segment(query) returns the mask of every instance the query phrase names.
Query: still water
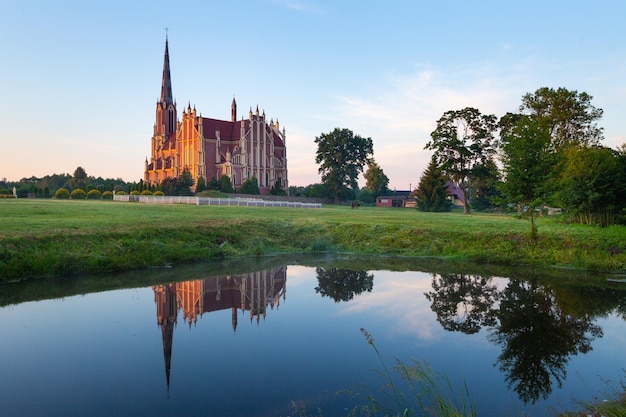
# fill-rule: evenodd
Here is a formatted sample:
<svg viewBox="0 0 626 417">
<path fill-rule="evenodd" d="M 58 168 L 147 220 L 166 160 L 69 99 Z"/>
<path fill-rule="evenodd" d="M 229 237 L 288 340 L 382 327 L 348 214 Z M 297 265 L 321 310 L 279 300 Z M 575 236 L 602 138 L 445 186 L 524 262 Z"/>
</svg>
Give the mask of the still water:
<svg viewBox="0 0 626 417">
<path fill-rule="evenodd" d="M 625 328 L 626 284 L 580 285 L 580 280 L 539 278 L 533 273 L 506 272 L 509 277 L 468 272 L 398 271 L 370 268 L 366 270 L 329 264 L 275 264 L 258 269 L 239 266 L 230 273 L 223 267 L 195 265 L 192 269 L 176 268 L 133 280 L 142 287 L 83 293 L 82 283 L 6 285 L 0 289 L 5 295 L 0 313 L 0 416 L 291 416 L 293 403 L 306 406 L 308 415 L 344 416 L 361 401 L 344 393 L 385 396 L 381 391 L 383 364 L 360 330 L 367 329 L 389 370 L 398 359 L 408 365 L 413 358 L 447 378 L 456 396 L 466 387 L 479 416 L 542 416 L 579 408 L 573 401 L 591 401 L 616 391 L 624 377 L 626 336 Z M 96 278 L 95 288 L 107 287 L 107 278 Z M 45 300 L 64 286 L 65 296 Z M 133 279 L 132 275 L 110 279 L 123 283 Z"/>
</svg>

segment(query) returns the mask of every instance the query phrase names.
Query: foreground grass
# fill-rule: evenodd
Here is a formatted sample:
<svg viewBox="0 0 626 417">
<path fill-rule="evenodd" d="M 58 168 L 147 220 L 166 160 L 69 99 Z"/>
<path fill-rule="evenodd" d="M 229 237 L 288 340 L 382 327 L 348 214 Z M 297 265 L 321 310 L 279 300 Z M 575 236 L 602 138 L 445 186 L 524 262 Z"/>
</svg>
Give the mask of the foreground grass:
<svg viewBox="0 0 626 417">
<path fill-rule="evenodd" d="M 63 276 L 76 274 L 136 269 L 150 266 L 227 257 L 276 253 L 299 253 L 327 251 L 408 256 L 422 256 L 506 265 L 526 264 L 621 272 L 626 268 L 626 228 L 617 226 L 605 228 L 565 224 L 553 218 L 539 218 L 537 224 L 539 236 L 535 242 L 528 236 L 529 222 L 510 216 L 450 213 L 421 213 L 410 209 L 362 208 L 355 210 L 341 206 L 330 206 L 319 209 L 306 209 L 177 205 L 156 205 L 95 201 L 75 201 L 0 199 L 0 282 L 30 277 Z"/>
</svg>

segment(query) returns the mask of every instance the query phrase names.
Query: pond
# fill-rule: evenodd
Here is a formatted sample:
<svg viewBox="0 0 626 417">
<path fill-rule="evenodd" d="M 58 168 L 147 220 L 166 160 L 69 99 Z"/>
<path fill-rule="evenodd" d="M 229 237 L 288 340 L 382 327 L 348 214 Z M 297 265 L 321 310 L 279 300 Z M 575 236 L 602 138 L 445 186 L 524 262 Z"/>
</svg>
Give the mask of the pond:
<svg viewBox="0 0 626 417">
<path fill-rule="evenodd" d="M 306 407 L 307 415 L 346 416 L 354 406 L 364 405 L 370 392 L 385 404 L 385 369 L 397 388 L 406 388 L 393 368 L 397 359 L 407 367 L 417 363 L 422 370 L 432 370 L 434 380 L 443 382 L 442 397 L 464 397 L 465 388 L 478 416 L 556 415 L 559 411 L 580 409 L 575 401 L 594 401 L 616 392 L 624 376 L 626 285 L 606 283 L 603 279 L 571 271 L 497 270 L 425 260 L 393 260 L 344 258 L 294 259 L 271 258 L 249 262 L 211 263 L 125 274 L 3 285 L 0 301 L 0 408 L 1 416 L 290 416 L 296 407 Z"/>
</svg>

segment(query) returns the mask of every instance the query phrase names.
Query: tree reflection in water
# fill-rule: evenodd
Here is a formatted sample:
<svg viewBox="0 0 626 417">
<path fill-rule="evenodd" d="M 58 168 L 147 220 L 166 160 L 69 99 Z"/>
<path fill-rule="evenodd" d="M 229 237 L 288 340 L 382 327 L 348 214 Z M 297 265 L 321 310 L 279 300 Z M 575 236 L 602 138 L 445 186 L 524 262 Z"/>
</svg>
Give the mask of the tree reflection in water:
<svg viewBox="0 0 626 417">
<path fill-rule="evenodd" d="M 314 290 L 323 297 L 328 297 L 332 299 L 336 302 L 351 300 L 355 295 L 359 295 L 364 291 L 371 292 L 373 287 L 373 282 L 374 276 L 363 270 L 355 270 L 335 268 L 327 268 L 317 267 L 316 272 L 318 281 L 318 285 Z"/>
<path fill-rule="evenodd" d="M 502 346 L 502 352 L 497 361 L 498 368 L 505 374 L 508 386 L 514 390 L 522 401 L 531 403 L 547 398 L 552 391 L 553 378 L 560 387 L 566 376 L 566 366 L 571 355 L 590 352 L 593 339 L 603 336 L 601 328 L 593 323 L 590 316 L 576 317 L 561 310 L 552 291 L 542 286 L 520 280 L 511 279 L 502 292 L 485 277 L 456 274 L 434 275 L 431 292 L 425 294 L 431 304 L 431 308 L 437 315 L 437 319 L 445 329 L 470 334 L 478 332 L 483 326 L 491 329 L 490 340 Z"/>
</svg>

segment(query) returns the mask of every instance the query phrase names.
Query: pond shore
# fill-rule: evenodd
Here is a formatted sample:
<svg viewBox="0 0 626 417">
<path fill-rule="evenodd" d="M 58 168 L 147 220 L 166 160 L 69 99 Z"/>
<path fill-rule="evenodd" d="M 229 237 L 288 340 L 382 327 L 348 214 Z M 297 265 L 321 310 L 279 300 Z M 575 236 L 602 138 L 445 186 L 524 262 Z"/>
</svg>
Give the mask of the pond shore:
<svg viewBox="0 0 626 417">
<path fill-rule="evenodd" d="M 328 206 L 318 209 L 194 206 L 180 205 L 162 206 L 104 201 L 6 200 L 0 200 L 0 283 L 24 279 L 141 269 L 156 266 L 214 259 L 280 253 L 315 253 L 328 252 L 415 257 L 431 257 L 487 264 L 553 266 L 606 272 L 618 275 L 626 269 L 626 228 L 617 226 L 605 228 L 565 223 L 558 217 L 538 218 L 538 239 L 530 239 L 528 220 L 506 215 L 443 213 L 420 213 L 413 209 Z"/>
</svg>

